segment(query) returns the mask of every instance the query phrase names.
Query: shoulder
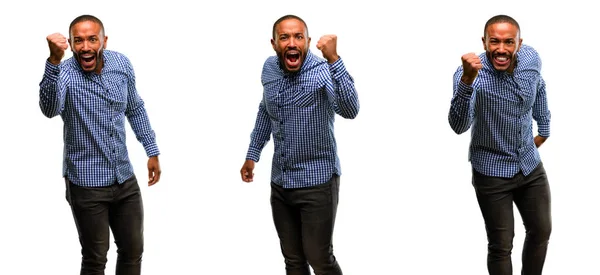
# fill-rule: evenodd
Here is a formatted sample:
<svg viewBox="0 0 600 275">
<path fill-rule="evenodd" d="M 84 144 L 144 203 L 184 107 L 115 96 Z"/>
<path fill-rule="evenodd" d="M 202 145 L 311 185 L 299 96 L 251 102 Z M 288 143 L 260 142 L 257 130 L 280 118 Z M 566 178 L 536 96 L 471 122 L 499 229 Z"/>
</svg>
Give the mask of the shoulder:
<svg viewBox="0 0 600 275">
<path fill-rule="evenodd" d="M 106 58 L 109 60 L 114 60 L 118 62 L 130 63 L 130 62 L 129 58 L 125 55 L 119 52 L 111 50 L 104 50 L 103 53 L 105 58 Z"/>
<path fill-rule="evenodd" d="M 541 59 L 537 51 L 531 46 L 524 44 L 522 44 L 517 54 L 517 62 L 519 62 L 517 66 L 523 69 L 532 69 L 537 71 L 541 71 Z"/>
<path fill-rule="evenodd" d="M 261 82 L 262 82 L 264 86 L 265 84 L 276 80 L 282 77 L 283 73 L 279 65 L 278 57 L 276 56 L 269 56 L 265 61 L 263 65 L 261 77 Z"/>
<path fill-rule="evenodd" d="M 314 54 L 310 51 L 309 51 L 307 55 L 307 61 L 306 59 L 307 64 L 306 65 L 307 69 L 311 69 L 315 67 L 323 68 L 328 69 L 328 64 L 326 60 L 325 59 Z"/>
</svg>

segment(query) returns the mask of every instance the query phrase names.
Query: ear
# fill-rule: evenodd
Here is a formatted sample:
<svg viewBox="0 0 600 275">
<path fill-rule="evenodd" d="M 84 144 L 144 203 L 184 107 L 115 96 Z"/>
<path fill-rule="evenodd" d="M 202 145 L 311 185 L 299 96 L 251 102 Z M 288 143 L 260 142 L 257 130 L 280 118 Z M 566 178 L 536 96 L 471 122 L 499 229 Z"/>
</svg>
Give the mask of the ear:
<svg viewBox="0 0 600 275">
<path fill-rule="evenodd" d="M 310 48 L 311 37 L 308 37 L 307 42 L 307 44 Z"/>
<path fill-rule="evenodd" d="M 269 40 L 271 41 L 271 44 L 274 50 L 276 50 L 276 46 L 275 41 L 274 39 Z"/>
<path fill-rule="evenodd" d="M 69 45 L 72 51 L 74 49 L 72 43 L 71 39 L 69 37 L 67 40 Z"/>
<path fill-rule="evenodd" d="M 521 38 L 520 37 L 519 42 L 517 46 L 517 49 L 514 51 L 517 52 L 519 51 L 522 44 L 523 39 Z"/>
<path fill-rule="evenodd" d="M 482 41 L 484 49 L 484 51 L 487 51 L 487 46 L 485 38 L 486 37 L 482 37 Z"/>
<path fill-rule="evenodd" d="M 105 36 L 104 37 L 103 49 L 106 49 L 107 45 L 107 42 L 108 38 L 109 37 Z"/>
</svg>

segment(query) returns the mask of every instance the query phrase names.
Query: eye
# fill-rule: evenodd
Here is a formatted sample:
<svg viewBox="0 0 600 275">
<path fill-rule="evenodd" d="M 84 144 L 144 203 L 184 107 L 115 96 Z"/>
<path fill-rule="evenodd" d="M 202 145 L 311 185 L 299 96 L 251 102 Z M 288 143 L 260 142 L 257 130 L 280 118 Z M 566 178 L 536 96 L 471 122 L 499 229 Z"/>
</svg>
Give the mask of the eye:
<svg viewBox="0 0 600 275">
<path fill-rule="evenodd" d="M 296 39 L 300 40 L 304 38 L 304 36 L 302 35 L 296 35 Z"/>
<path fill-rule="evenodd" d="M 90 37 L 90 42 L 96 42 L 97 40 L 97 38 L 96 37 L 92 37 L 91 39 Z"/>
</svg>

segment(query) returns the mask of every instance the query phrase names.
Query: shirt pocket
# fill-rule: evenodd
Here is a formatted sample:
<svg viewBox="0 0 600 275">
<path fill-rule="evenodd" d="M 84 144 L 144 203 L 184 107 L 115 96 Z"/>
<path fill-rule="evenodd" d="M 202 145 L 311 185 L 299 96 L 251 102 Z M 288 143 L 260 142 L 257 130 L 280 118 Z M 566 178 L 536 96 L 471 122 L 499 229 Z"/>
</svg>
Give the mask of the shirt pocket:
<svg viewBox="0 0 600 275">
<path fill-rule="evenodd" d="M 304 85 L 298 87 L 294 89 L 294 93 L 292 98 L 292 102 L 294 106 L 302 108 L 313 106 L 316 102 L 317 96 L 321 90 L 320 86 L 314 85 Z"/>
<path fill-rule="evenodd" d="M 127 102 L 128 90 L 128 82 L 126 78 L 122 78 L 114 81 L 108 82 L 108 99 L 111 105 L 118 110 L 125 110 Z"/>
<path fill-rule="evenodd" d="M 535 100 L 537 91 L 537 86 L 539 78 L 535 75 L 527 75 L 529 76 L 523 78 L 519 78 L 520 89 L 518 90 L 520 91 L 519 95 L 522 99 L 525 105 L 526 106 L 531 107 L 533 104 Z"/>
</svg>

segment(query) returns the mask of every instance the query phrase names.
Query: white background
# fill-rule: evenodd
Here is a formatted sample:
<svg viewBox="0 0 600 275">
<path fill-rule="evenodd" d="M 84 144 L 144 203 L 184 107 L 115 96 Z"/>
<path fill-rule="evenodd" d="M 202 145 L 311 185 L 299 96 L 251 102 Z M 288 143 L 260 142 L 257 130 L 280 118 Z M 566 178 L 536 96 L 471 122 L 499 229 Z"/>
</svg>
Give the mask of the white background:
<svg viewBox="0 0 600 275">
<path fill-rule="evenodd" d="M 312 52 L 321 34 L 338 34 L 338 51 L 355 81 L 362 105 L 356 120 L 336 119 L 336 133 L 343 172 L 334 243 L 336 255 L 345 274 L 486 274 L 486 240 L 484 226 L 471 184 L 471 172 L 467 157 L 469 133 L 458 136 L 449 128 L 447 117 L 452 91 L 452 77 L 463 53 L 484 51 L 481 42 L 485 21 L 495 14 L 509 14 L 519 21 L 524 42 L 536 48 L 541 55 L 552 117 L 551 136 L 540 150 L 551 183 L 553 228 L 544 274 L 598 274 L 598 175 L 598 84 L 598 55 L 597 14 L 587 1 L 569 1 L 562 5 L 536 1 L 413 1 L 409 3 L 390 1 L 217 1 L 205 2 L 171 0 L 158 2 L 106 1 L 3 1 L 0 8 L 0 54 L 0 103 L 0 185 L 0 274 L 79 274 L 80 254 L 76 230 L 64 193 L 62 174 L 62 120 L 43 117 L 38 106 L 38 89 L 49 52 L 45 37 L 54 32 L 68 33 L 68 25 L 77 15 L 92 14 L 104 21 L 109 48 L 128 55 L 136 70 L 138 89 L 144 100 L 162 152 L 160 158 L 163 174 L 159 184 L 150 188 L 143 185 L 146 174 L 146 155 L 128 127 L 130 156 L 143 189 L 145 208 L 145 249 L 142 274 L 284 274 L 284 266 L 271 216 L 269 201 L 272 142 L 267 145 L 255 171 L 255 183 L 243 183 L 239 176 L 262 91 L 260 73 L 264 59 L 274 53 L 269 42 L 273 21 L 289 12 L 301 16 L 309 26 Z M 524 230 L 517 213 L 513 263 L 516 275 L 519 271 Z M 117 248 L 112 242 L 106 274 L 113 274 Z"/>
</svg>

